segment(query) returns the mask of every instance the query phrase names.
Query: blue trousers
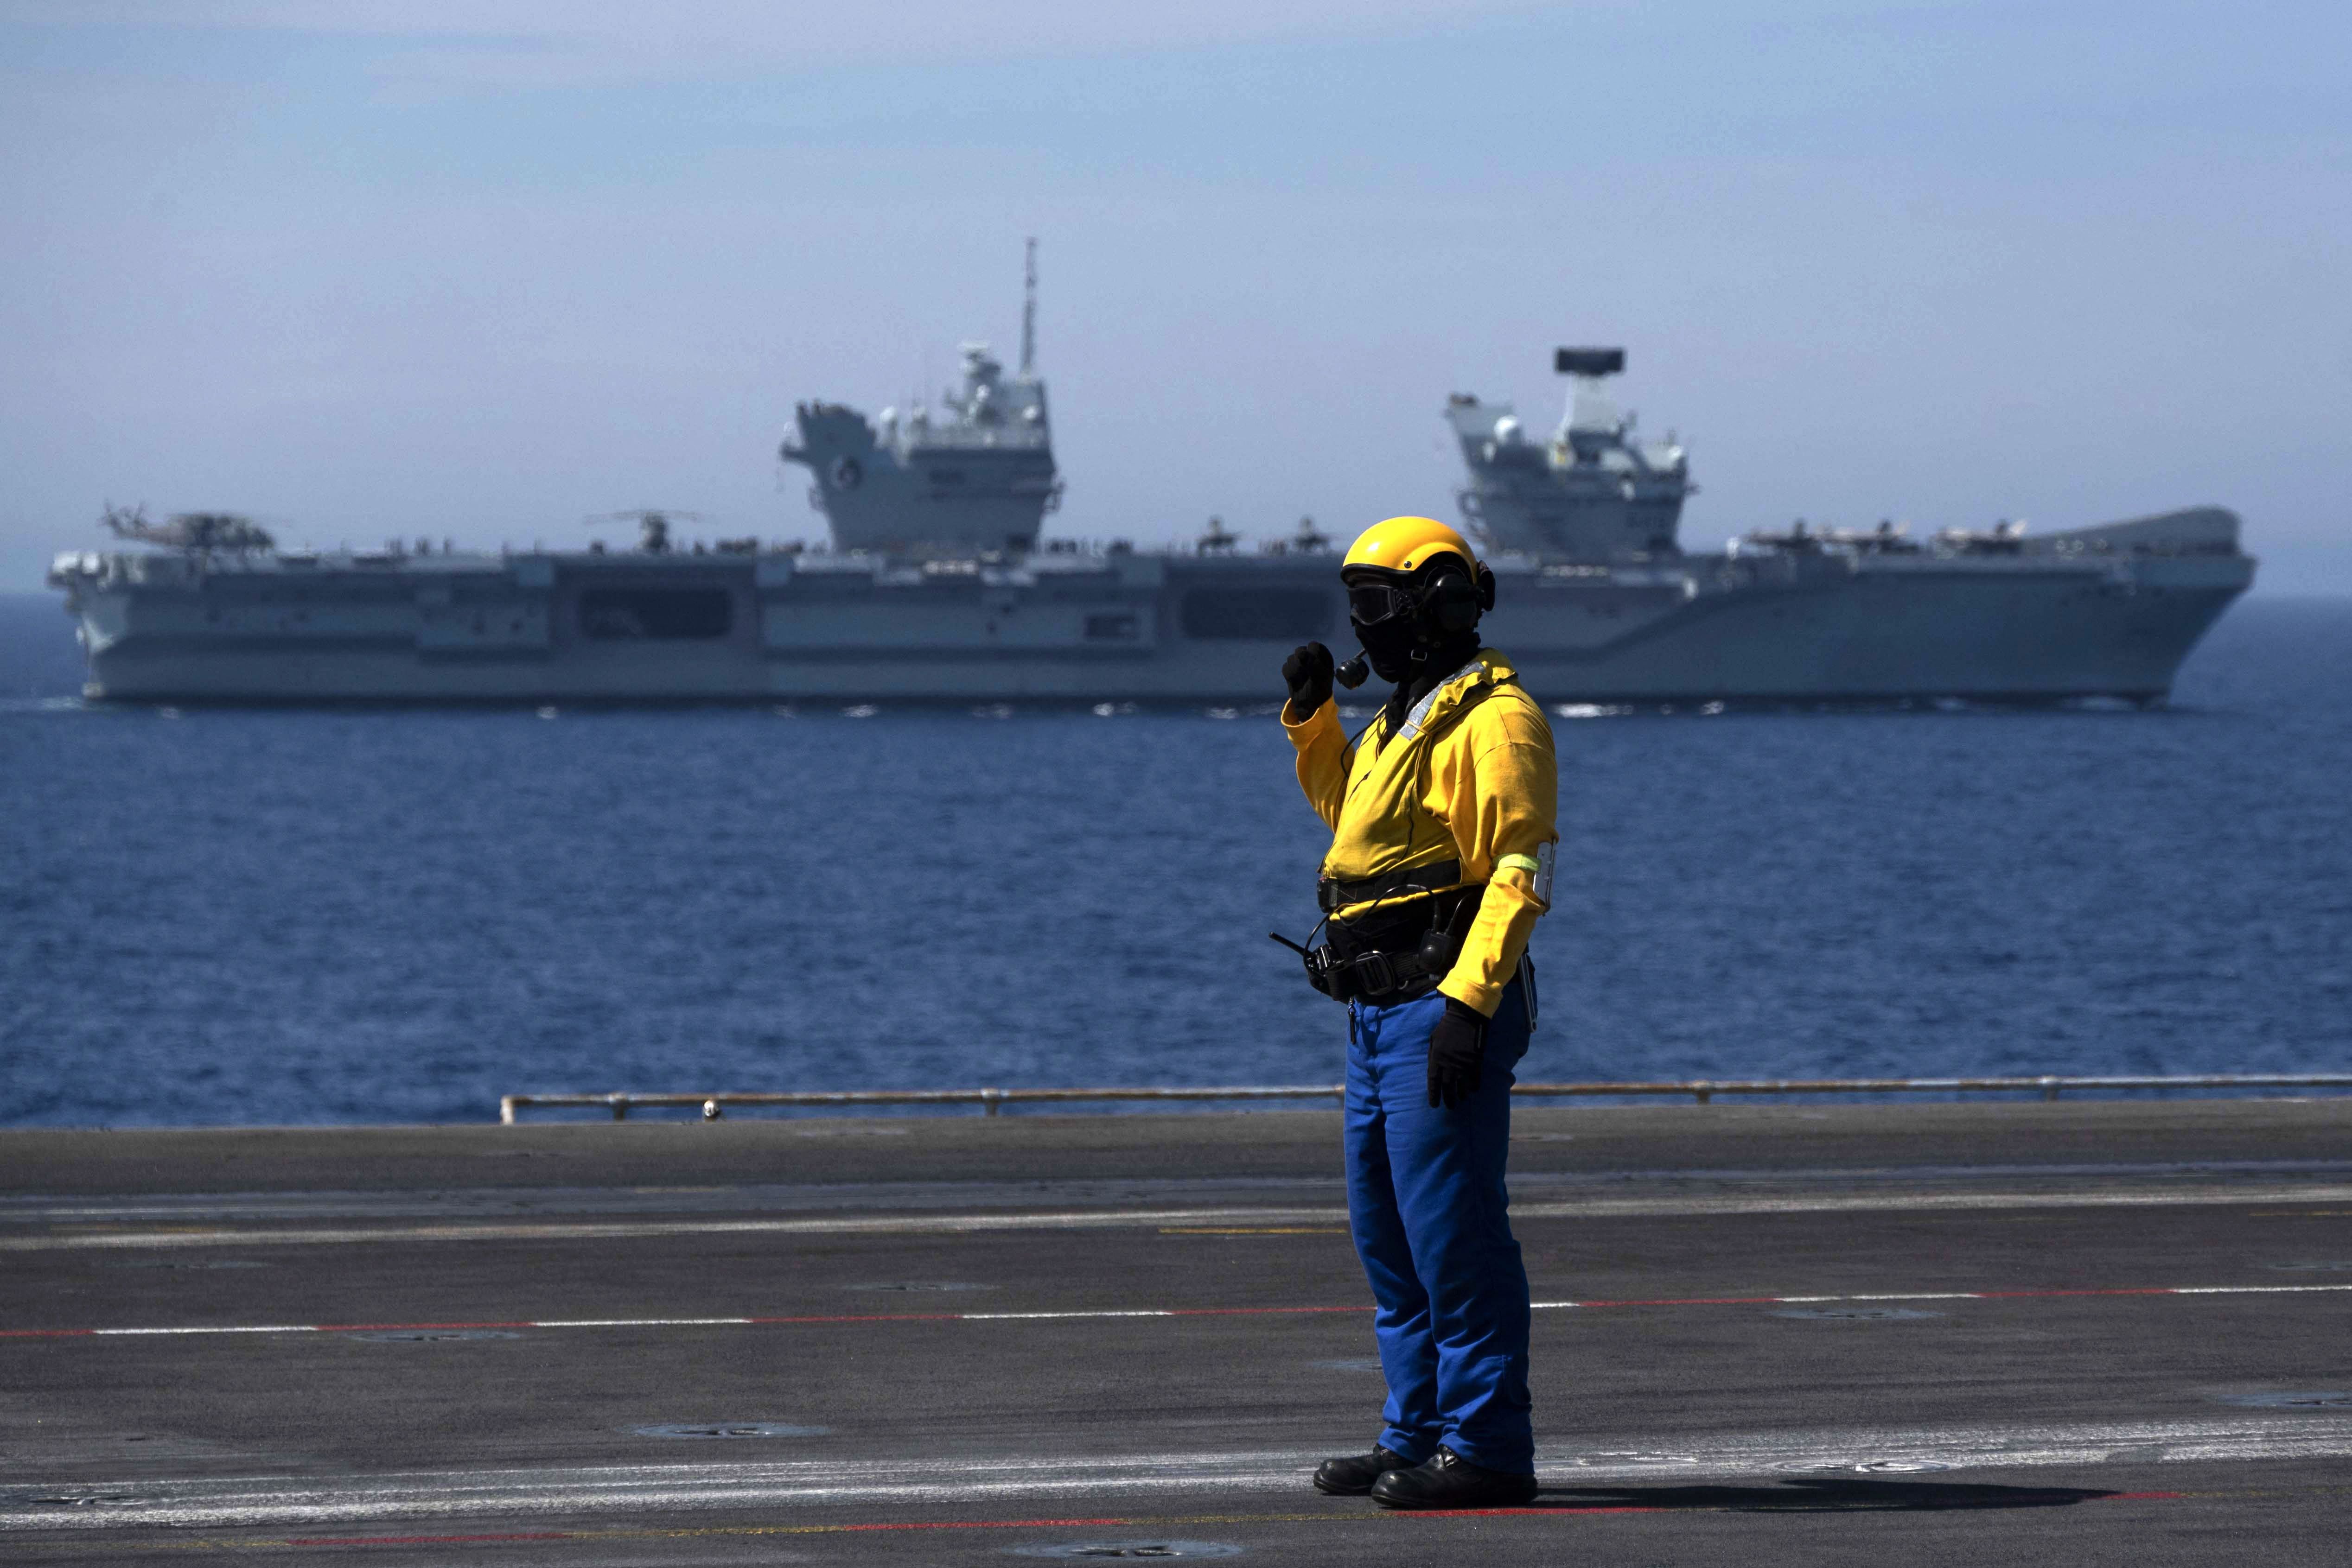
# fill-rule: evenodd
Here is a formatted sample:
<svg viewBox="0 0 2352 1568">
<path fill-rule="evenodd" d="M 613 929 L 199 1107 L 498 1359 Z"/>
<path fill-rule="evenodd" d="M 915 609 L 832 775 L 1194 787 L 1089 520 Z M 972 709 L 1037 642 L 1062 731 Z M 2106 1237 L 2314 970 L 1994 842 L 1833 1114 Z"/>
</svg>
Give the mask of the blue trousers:
<svg viewBox="0 0 2352 1568">
<path fill-rule="evenodd" d="M 1513 982 L 1489 1026 L 1481 1088 L 1467 1103 L 1451 1110 L 1431 1107 L 1426 1097 L 1429 1035 L 1446 1005 L 1437 992 L 1388 1008 L 1351 1002 L 1344 1133 L 1351 1231 L 1376 1301 L 1375 1333 L 1388 1391 L 1380 1445 L 1418 1464 L 1442 1443 L 1477 1466 L 1515 1474 L 1533 1473 L 1533 1445 L 1528 1385 L 1529 1292 L 1519 1248 L 1507 1226 L 1506 1178 L 1512 1069 L 1528 1048 L 1528 1026 L 1522 987 Z"/>
</svg>

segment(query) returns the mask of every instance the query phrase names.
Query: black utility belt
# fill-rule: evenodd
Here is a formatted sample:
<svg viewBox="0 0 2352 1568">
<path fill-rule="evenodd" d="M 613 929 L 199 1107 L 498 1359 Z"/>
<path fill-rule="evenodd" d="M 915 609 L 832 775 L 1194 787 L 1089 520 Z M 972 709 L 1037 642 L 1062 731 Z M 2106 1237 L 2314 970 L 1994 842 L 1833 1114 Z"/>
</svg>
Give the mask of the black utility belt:
<svg viewBox="0 0 2352 1568">
<path fill-rule="evenodd" d="M 1318 878 L 1317 892 L 1318 908 L 1327 915 L 1355 905 L 1454 889 L 1462 883 L 1462 869 L 1458 860 L 1449 860 L 1359 879 Z"/>
<path fill-rule="evenodd" d="M 1423 996 L 1451 972 L 1483 897 L 1484 886 L 1457 887 L 1367 916 L 1362 922 L 1333 923 L 1330 943 L 1301 953 L 1310 983 L 1335 1000 L 1389 1005 Z M 1423 869 L 1444 873 L 1448 866 Z"/>
</svg>

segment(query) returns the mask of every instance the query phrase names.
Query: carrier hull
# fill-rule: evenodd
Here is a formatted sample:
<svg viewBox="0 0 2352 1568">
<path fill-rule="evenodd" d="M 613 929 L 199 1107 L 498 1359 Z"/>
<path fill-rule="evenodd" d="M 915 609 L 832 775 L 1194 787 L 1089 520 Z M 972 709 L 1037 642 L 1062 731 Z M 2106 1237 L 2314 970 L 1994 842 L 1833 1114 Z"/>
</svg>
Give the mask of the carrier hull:
<svg viewBox="0 0 2352 1568">
<path fill-rule="evenodd" d="M 95 700 L 154 704 L 1199 703 L 1229 705 L 1274 701 L 1283 656 L 1304 640 L 1352 647 L 1332 557 L 1055 552 L 1001 561 L 853 556 L 567 554 L 289 560 L 89 552 L 61 557 L 51 575 L 78 621 Z M 1500 601 L 1483 629 L 1546 703 L 1866 702 L 1956 697 L 2012 702 L 2161 698 L 2200 635 L 2252 579 L 2254 562 L 2235 550 L 2236 518 L 2209 508 L 2037 540 L 2033 550 L 1982 558 L 1835 553 L 1687 557 L 1637 566 L 1549 566 L 1502 560 Z"/>
</svg>

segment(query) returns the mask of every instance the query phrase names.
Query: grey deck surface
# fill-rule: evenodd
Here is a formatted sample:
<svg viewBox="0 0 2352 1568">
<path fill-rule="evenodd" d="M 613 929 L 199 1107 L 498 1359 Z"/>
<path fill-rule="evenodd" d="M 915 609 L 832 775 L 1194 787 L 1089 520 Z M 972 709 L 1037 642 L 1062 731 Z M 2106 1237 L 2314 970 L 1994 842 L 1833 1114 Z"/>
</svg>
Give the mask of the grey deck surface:
<svg viewBox="0 0 2352 1568">
<path fill-rule="evenodd" d="M 2340 1563 L 2352 1507 L 2352 1099 L 2302 1102 L 1522 1108 L 1513 1155 L 1516 1221 L 1535 1289 L 1540 1505 L 1502 1515 L 1401 1518 L 1306 1489 L 1316 1457 L 1364 1448 L 1378 1430 L 1367 1293 L 1343 1230 L 1336 1114 L 951 1117 L 416 1128 L 0 1133 L 0 1561 L 35 1563 L 1015 1563 L 1024 1550 L 1210 1542 L 1283 1563 Z M 743 1438 L 651 1437 L 636 1427 L 761 1423 L 789 1430 Z"/>
</svg>

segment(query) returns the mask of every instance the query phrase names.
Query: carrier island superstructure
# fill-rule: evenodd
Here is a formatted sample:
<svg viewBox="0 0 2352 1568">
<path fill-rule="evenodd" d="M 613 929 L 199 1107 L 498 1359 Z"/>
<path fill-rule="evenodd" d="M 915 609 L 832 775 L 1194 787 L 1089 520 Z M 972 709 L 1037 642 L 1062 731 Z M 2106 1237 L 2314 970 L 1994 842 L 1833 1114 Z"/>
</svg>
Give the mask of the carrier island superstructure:
<svg viewBox="0 0 2352 1568">
<path fill-rule="evenodd" d="M 291 552 L 230 517 L 110 518 L 147 549 L 64 553 L 51 570 L 86 649 L 92 699 L 163 703 L 1251 703 L 1278 696 L 1282 656 L 1307 639 L 1352 651 L 1331 542 L 1311 526 L 1250 549 L 1216 523 L 1189 549 L 1148 549 L 1043 536 L 1060 493 L 1045 384 L 1034 371 L 1034 267 L 1015 371 L 975 342 L 942 405 L 866 416 L 835 402 L 802 403 L 780 457 L 805 470 L 831 548 L 681 544 L 667 515 L 645 512 L 636 549 L 482 553 L 397 545 L 375 551 Z M 2163 698 L 2185 654 L 2253 575 L 2233 513 L 2211 506 L 2047 534 L 2013 525 L 1916 538 L 1895 528 L 1760 530 L 1705 554 L 1678 542 L 1690 469 L 1678 443 L 1643 444 L 1605 390 L 1625 361 L 1618 350 L 1559 350 L 1554 365 L 1573 389 L 1557 429 L 1530 434 L 1511 405 L 1456 393 L 1444 411 L 1468 475 L 1457 505 L 1498 573 L 1498 604 L 1483 629 L 1546 702 L 1630 705 Z"/>
</svg>

